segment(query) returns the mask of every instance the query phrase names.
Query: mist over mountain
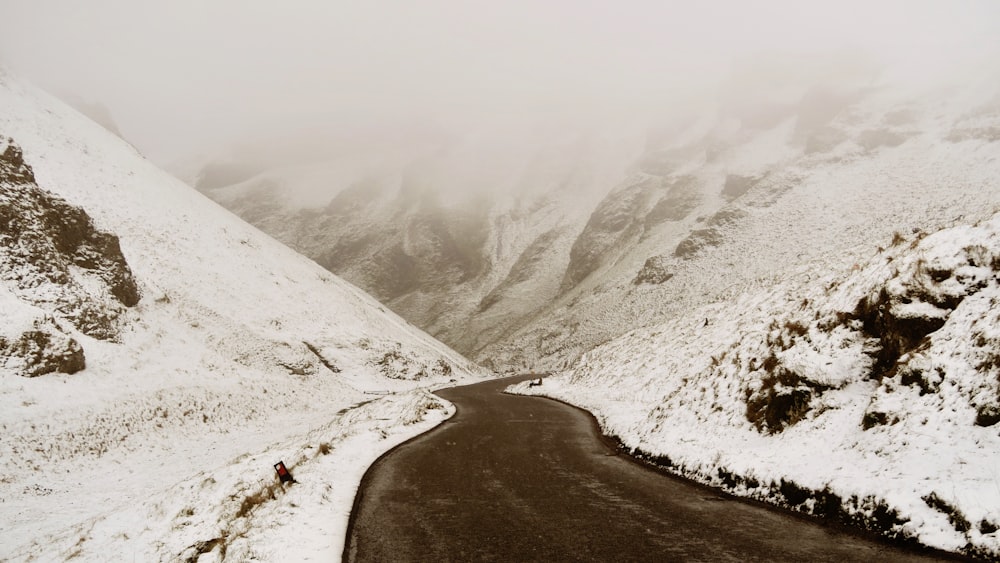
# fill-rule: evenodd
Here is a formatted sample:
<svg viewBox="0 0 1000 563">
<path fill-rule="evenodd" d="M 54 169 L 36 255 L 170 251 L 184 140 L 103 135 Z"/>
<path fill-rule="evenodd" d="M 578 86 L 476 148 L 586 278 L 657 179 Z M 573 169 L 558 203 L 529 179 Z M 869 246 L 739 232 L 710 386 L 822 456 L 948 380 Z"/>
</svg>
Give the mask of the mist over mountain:
<svg viewBox="0 0 1000 563">
<path fill-rule="evenodd" d="M 967 83 L 963 90 L 899 84 L 864 57 L 837 56 L 801 72 L 797 61 L 749 62 L 729 77 L 713 103 L 669 120 L 576 128 L 524 129 L 442 138 L 435 143 L 397 143 L 393 150 L 361 146 L 302 162 L 260 170 L 263 159 L 249 158 L 206 163 L 194 180 L 205 193 L 287 244 L 362 287 L 414 323 L 479 361 L 510 370 L 562 365 L 598 343 L 692 305 L 719 298 L 724 290 L 840 253 L 874 249 L 896 230 L 931 229 L 959 216 L 988 213 L 997 200 L 993 187 L 980 185 L 994 167 L 988 148 L 969 153 L 962 139 L 990 144 L 997 97 L 994 76 Z M 935 166 L 912 182 L 913 165 L 929 168 Z M 958 166 L 952 155 L 975 159 Z M 227 173 L 237 179 L 223 187 Z"/>
<path fill-rule="evenodd" d="M 552 377 L 510 391 L 554 397 L 587 408 L 623 449 L 669 471 L 741 495 L 923 545 L 995 560 L 1000 549 L 995 467 L 1000 467 L 997 288 L 1000 186 L 1000 6 L 989 0 L 950 3 L 898 0 L 703 2 L 632 0 L 613 4 L 522 0 L 481 5 L 455 0 L 414 3 L 229 0 L 151 4 L 117 0 L 57 1 L 5 5 L 0 27 L 0 95 L 0 419 L 1 558 L 102 560 L 130 552 L 150 560 L 335 558 L 360 477 L 381 453 L 456 412 L 427 389 L 494 374 L 551 372 Z M 289 493 L 272 482 L 272 457 L 307 477 Z M 59 94 L 76 112 L 29 83 Z"/>
</svg>

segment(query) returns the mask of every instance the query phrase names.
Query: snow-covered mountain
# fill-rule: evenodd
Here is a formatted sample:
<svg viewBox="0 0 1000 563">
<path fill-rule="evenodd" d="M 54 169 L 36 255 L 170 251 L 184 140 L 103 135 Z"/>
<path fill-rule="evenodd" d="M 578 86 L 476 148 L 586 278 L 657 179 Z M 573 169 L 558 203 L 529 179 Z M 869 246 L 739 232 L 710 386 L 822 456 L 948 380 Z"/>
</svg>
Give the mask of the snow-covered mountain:
<svg viewBox="0 0 1000 563">
<path fill-rule="evenodd" d="M 680 312 L 666 323 L 627 334 L 590 351 L 572 367 L 535 388 L 519 385 L 517 392 L 553 396 L 594 411 L 606 433 L 620 438 L 625 449 L 675 472 L 730 491 L 939 548 L 994 559 L 1000 556 L 1000 489 L 997 485 L 1000 447 L 1000 213 L 985 221 L 926 233 L 900 234 L 847 270 L 802 268 L 769 287 L 747 288 L 725 300 Z"/>
<path fill-rule="evenodd" d="M 582 255 L 596 254 L 585 278 L 569 269 L 567 281 L 581 280 L 517 332 L 481 350 L 477 356 L 501 366 L 565 367 L 587 350 L 638 327 L 651 326 L 703 304 L 725 300 L 754 287 L 770 285 L 793 271 L 845 271 L 872 254 L 898 233 L 931 232 L 959 221 L 972 222 L 991 216 L 1000 206 L 1000 96 L 995 86 L 982 96 L 960 91 L 924 92 L 922 96 L 886 89 L 870 89 L 850 95 L 805 94 L 797 104 L 763 125 L 749 126 L 743 121 L 714 124 L 710 132 L 691 143 L 646 154 L 643 163 L 662 162 L 661 169 L 670 171 L 662 180 L 648 169 L 638 171 L 600 203 L 577 240 L 583 247 Z"/>
<path fill-rule="evenodd" d="M 205 193 L 256 226 L 361 287 L 401 315 L 468 355 L 508 333 L 559 294 L 574 238 L 608 188 L 622 181 L 624 169 L 640 154 L 643 138 L 627 129 L 611 135 L 580 131 L 550 131 L 526 142 L 507 131 L 430 141 L 423 139 L 400 146 L 354 147 L 318 161 L 273 167 L 260 172 L 261 158 L 208 163 L 194 181 Z M 230 185 L 218 185 L 226 179 L 244 178 Z"/>
<path fill-rule="evenodd" d="M 995 357 L 1000 195 L 1000 91 L 993 71 L 951 86 L 902 86 L 889 80 L 819 83 L 763 97 L 741 88 L 712 111 L 642 135 L 633 129 L 557 167 L 544 150 L 527 150 L 532 166 L 488 167 L 462 142 L 345 177 L 333 168 L 313 167 L 310 186 L 335 186 L 336 197 L 288 205 L 281 194 L 297 191 L 304 166 L 250 173 L 240 182 L 208 193 L 250 221 L 371 291 L 396 310 L 484 364 L 511 371 L 550 369 L 558 374 L 535 390 L 592 409 L 606 430 L 630 449 L 680 473 L 729 490 L 941 548 L 996 558 L 1000 550 L 997 482 L 1000 393 Z M 451 178 L 494 187 L 464 201 L 444 186 Z M 504 174 L 530 182 L 500 184 Z"/>
<path fill-rule="evenodd" d="M 396 312 L 483 364 L 510 371 L 565 367 L 590 348 L 638 327 L 653 325 L 681 311 L 737 293 L 742 287 L 769 283 L 790 269 L 852 265 L 899 231 L 934 230 L 964 216 L 969 221 L 988 216 L 1000 201 L 996 152 L 1000 112 L 996 85 L 967 82 L 952 88 L 904 87 L 864 72 L 804 83 L 783 83 L 760 90 L 734 77 L 716 104 L 656 128 L 618 125 L 601 129 L 543 129 L 504 140 L 485 135 L 451 138 L 388 152 L 343 153 L 304 164 L 261 168 L 261 158 L 211 165 L 201 175 L 204 192 L 252 223 L 372 293 Z M 241 180 L 223 186 L 225 176 Z"/>
<path fill-rule="evenodd" d="M 239 219 L 145 160 L 129 145 L 61 103 L 0 70 L 0 438 L 0 559 L 90 559 L 193 560 L 203 554 L 243 557 L 325 553 L 336 558 L 356 486 L 368 464 L 383 451 L 439 419 L 447 407 L 426 392 L 426 387 L 484 374 L 479 368 L 380 305 L 374 299 Z M 273 464 L 283 459 L 303 485 L 286 490 L 275 485 Z M 276 528 L 274 521 L 293 515 L 302 521 L 295 530 Z"/>
</svg>

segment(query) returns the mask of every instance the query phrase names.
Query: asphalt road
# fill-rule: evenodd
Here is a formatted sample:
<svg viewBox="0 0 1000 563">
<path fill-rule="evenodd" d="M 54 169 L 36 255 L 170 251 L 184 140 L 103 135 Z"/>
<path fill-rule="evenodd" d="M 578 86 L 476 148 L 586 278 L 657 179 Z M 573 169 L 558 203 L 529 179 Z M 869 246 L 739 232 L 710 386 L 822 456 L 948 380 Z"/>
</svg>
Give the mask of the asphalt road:
<svg viewBox="0 0 1000 563">
<path fill-rule="evenodd" d="M 503 395 L 500 391 L 520 377 L 443 390 L 437 393 L 458 406 L 457 414 L 439 427 L 395 449 L 375 463 L 364 477 L 349 527 L 344 560 L 365 562 L 444 561 L 839 561 L 935 561 L 932 555 L 906 551 L 766 507 L 724 497 L 707 488 L 659 473 L 621 456 L 602 438 L 592 417 L 584 411 L 547 399 Z"/>
</svg>

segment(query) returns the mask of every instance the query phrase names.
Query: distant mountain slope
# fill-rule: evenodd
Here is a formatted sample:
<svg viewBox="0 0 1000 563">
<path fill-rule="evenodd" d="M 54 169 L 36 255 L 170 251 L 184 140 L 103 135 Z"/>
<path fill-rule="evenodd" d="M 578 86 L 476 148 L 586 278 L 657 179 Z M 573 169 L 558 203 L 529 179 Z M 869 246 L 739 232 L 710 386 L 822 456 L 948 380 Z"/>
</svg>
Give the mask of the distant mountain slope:
<svg viewBox="0 0 1000 563">
<path fill-rule="evenodd" d="M 520 392 L 546 394 L 594 411 L 606 432 L 619 437 L 628 449 L 684 475 L 731 491 L 940 548 L 994 559 L 1000 556 L 1000 500 L 996 470 L 1000 461 L 1000 371 L 998 339 L 1000 335 L 1000 214 L 980 224 L 963 224 L 929 234 L 898 234 L 850 269 L 806 267 L 787 274 L 771 287 L 746 288 L 726 299 L 682 312 L 663 324 L 629 333 L 584 354 L 573 367 L 533 389 L 521 385 Z"/>
<path fill-rule="evenodd" d="M 248 221 L 366 290 L 409 320 L 466 353 L 476 351 L 512 329 L 558 295 L 573 239 L 608 186 L 617 184 L 641 148 L 641 138 L 629 132 L 603 137 L 567 131 L 531 140 L 513 149 L 508 145 L 496 147 L 477 138 L 453 140 L 441 146 L 413 147 L 383 156 L 353 153 L 312 164 L 276 167 L 226 187 L 204 188 L 205 193 Z M 218 165 L 209 164 L 200 176 L 216 178 Z"/>
<path fill-rule="evenodd" d="M 146 161 L 130 146 L 47 95 L 0 70 L 0 310 L 4 319 L 0 331 L 0 497 L 0 559 L 76 557 L 111 560 L 135 553 L 145 560 L 185 558 L 200 550 L 227 549 L 235 558 L 253 547 L 245 539 L 254 528 L 246 502 L 270 487 L 276 455 L 307 473 L 321 440 L 341 469 L 314 477 L 312 488 L 332 481 L 339 488 L 334 498 L 314 489 L 315 497 L 350 505 L 352 482 L 376 454 L 417 429 L 424 415 L 444 407 L 417 388 L 482 374 L 479 368 L 384 308 L 369 296 L 260 232 Z M 190 503 L 182 512 L 163 512 L 173 502 Z M 194 478 L 201 489 L 179 486 Z M 390 391 L 404 394 L 372 402 Z M 353 435 L 361 442 L 342 451 Z"/>
<path fill-rule="evenodd" d="M 973 221 L 989 216 L 1000 207 L 1000 144 L 990 133 L 1000 122 L 1000 97 L 995 94 L 970 99 L 942 97 L 909 98 L 892 91 L 873 91 L 847 105 L 822 125 L 803 130 L 803 114 L 789 116 L 770 129 L 760 131 L 741 125 L 722 139 L 712 134 L 680 152 L 701 155 L 677 166 L 666 182 L 640 170 L 600 204 L 574 245 L 564 284 L 569 289 L 519 330 L 478 351 L 477 358 L 513 369 L 569 366 L 584 351 L 633 329 L 656 324 L 700 305 L 737 296 L 744 288 L 770 285 L 788 271 L 809 268 L 819 271 L 848 268 L 873 253 L 896 233 L 926 232 L 950 225 L 956 220 Z M 647 154 L 646 161 L 675 154 L 675 149 Z M 698 185 L 687 197 L 677 195 L 678 186 Z M 658 209 L 655 199 L 671 202 Z M 977 131 L 976 136 L 965 136 L 964 131 Z"/>
<path fill-rule="evenodd" d="M 734 93 L 709 111 L 677 120 L 670 127 L 625 128 L 617 135 L 571 132 L 526 138 L 516 150 L 469 139 L 447 139 L 433 149 L 400 151 L 381 164 L 369 155 L 366 166 L 349 168 L 335 155 L 309 166 L 294 165 L 247 172 L 249 179 L 206 193 L 250 222 L 371 292 L 395 311 L 484 364 L 511 371 L 567 366 L 584 351 L 637 327 L 658 323 L 679 311 L 724 297 L 742 286 L 766 283 L 786 270 L 831 260 L 851 265 L 897 231 L 928 230 L 948 225 L 954 218 L 983 219 L 1000 203 L 996 130 L 1000 123 L 1000 102 L 995 84 L 967 84 L 955 89 L 908 89 L 867 79 L 809 83 L 777 99 L 733 83 Z"/>
</svg>

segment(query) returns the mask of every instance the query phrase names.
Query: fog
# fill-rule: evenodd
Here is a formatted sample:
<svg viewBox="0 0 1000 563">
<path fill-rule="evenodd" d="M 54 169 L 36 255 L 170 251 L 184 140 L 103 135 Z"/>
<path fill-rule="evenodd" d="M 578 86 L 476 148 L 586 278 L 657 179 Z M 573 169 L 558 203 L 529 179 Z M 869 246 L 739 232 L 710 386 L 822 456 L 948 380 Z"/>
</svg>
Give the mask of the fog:
<svg viewBox="0 0 1000 563">
<path fill-rule="evenodd" d="M 0 12 L 0 63 L 59 96 L 106 106 L 124 136 L 159 164 L 223 152 L 249 139 L 296 136 L 301 139 L 392 134 L 449 134 L 478 128 L 538 121 L 567 124 L 654 120 L 681 114 L 709 100 L 738 98 L 749 85 L 780 88 L 790 77 L 832 79 L 847 68 L 857 76 L 928 82 L 965 71 L 1000 52 L 1000 3 L 991 0 L 954 2 L 916 0 L 713 2 L 644 1 L 586 2 L 572 0 L 484 2 L 449 0 L 414 2 L 306 0 L 263 2 L 256 0 L 176 0 L 158 3 L 129 0 L 4 0 Z"/>
</svg>

